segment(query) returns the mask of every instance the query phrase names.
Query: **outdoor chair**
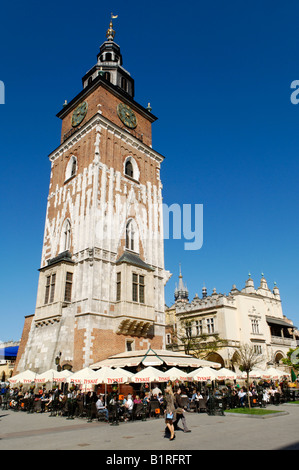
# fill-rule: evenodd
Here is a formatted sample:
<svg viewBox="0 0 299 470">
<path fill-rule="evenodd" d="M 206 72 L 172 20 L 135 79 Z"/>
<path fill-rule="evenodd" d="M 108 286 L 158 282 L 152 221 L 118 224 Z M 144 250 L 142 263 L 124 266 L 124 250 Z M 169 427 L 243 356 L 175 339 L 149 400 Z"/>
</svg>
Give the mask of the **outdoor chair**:
<svg viewBox="0 0 299 470">
<path fill-rule="evenodd" d="M 33 396 L 28 399 L 28 411 L 26 412 L 30 413 L 34 413 L 35 403 L 35 397 Z"/>
<path fill-rule="evenodd" d="M 103 409 L 101 410 L 97 410 L 97 417 L 98 421 L 105 421 L 106 423 L 107 419 L 106 417 L 107 415 L 107 414 L 105 410 Z M 109 411 L 108 413 L 108 422 L 109 420 Z"/>
<path fill-rule="evenodd" d="M 197 412 L 197 408 L 198 400 L 197 402 L 193 401 L 191 401 L 190 404 L 190 412 L 195 411 L 193 412 Z"/>
<path fill-rule="evenodd" d="M 134 420 L 138 418 L 141 418 L 142 420 L 146 420 L 146 409 L 142 402 L 137 404 L 134 404 L 132 416 L 132 420 Z"/>
<path fill-rule="evenodd" d="M 86 409 L 84 405 L 83 400 L 77 400 L 76 414 L 76 418 L 77 417 L 81 418 L 86 417 L 87 414 Z"/>
<path fill-rule="evenodd" d="M 184 409 L 189 411 L 190 407 L 190 401 L 188 397 L 186 396 L 181 396 L 181 400 L 182 406 Z"/>
<path fill-rule="evenodd" d="M 274 405 L 278 406 L 280 404 L 280 400 L 281 396 L 279 392 L 276 392 L 274 396 Z"/>
<path fill-rule="evenodd" d="M 58 411 L 60 416 L 66 416 L 67 414 L 67 400 L 59 402 L 59 407 Z M 75 411 L 75 415 L 77 412 L 77 406 L 76 404 Z"/>
<path fill-rule="evenodd" d="M 200 413 L 202 411 L 206 412 L 207 410 L 207 400 L 206 398 L 202 398 L 197 401 L 195 401 L 196 412 Z"/>
<path fill-rule="evenodd" d="M 108 411 L 109 421 L 111 425 L 118 425 L 120 416 L 119 415 L 119 408 L 117 403 L 113 403 L 108 405 Z"/>
<path fill-rule="evenodd" d="M 154 400 L 150 401 L 150 409 L 149 413 L 150 417 L 159 417 L 161 413 L 161 406 L 159 401 L 157 400 Z M 159 412 L 156 411 L 159 410 Z"/>
<path fill-rule="evenodd" d="M 222 416 L 224 415 L 222 399 L 216 397 L 212 395 L 209 397 L 207 409 L 208 413 L 209 416 L 213 416 L 218 415 Z"/>
<path fill-rule="evenodd" d="M 27 398 L 20 400 L 20 407 L 21 411 L 29 411 L 29 399 Z"/>
<path fill-rule="evenodd" d="M 41 412 L 41 400 L 39 399 L 34 401 L 33 411 L 36 412 Z"/>
<path fill-rule="evenodd" d="M 88 422 L 93 422 L 91 421 L 95 418 L 96 420 L 98 416 L 98 414 L 95 402 L 89 402 L 87 406 L 87 412 Z"/>
<path fill-rule="evenodd" d="M 8 410 L 8 406 L 9 402 L 8 398 L 5 396 L 3 396 L 2 399 L 2 410 Z"/>
</svg>

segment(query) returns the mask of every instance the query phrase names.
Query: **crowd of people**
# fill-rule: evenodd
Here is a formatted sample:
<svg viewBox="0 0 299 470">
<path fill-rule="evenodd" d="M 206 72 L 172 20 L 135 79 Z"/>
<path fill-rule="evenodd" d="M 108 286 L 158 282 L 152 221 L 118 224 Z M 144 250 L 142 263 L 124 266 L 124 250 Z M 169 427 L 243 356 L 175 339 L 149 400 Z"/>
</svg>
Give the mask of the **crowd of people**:
<svg viewBox="0 0 299 470">
<path fill-rule="evenodd" d="M 105 421 L 113 420 L 122 421 L 127 421 L 134 418 L 134 412 L 139 404 L 139 410 L 143 411 L 144 415 L 148 417 L 162 413 L 164 397 L 161 389 L 154 390 L 133 394 L 122 395 L 115 391 L 105 394 L 95 391 L 82 392 L 78 386 L 73 386 L 68 389 L 65 387 L 59 388 L 59 386 L 47 391 L 44 386 L 37 390 L 33 387 L 25 390 L 25 387 L 11 387 L 6 384 L 2 384 L 0 391 L 0 406 L 4 409 L 11 409 L 15 411 L 21 411 L 47 413 L 48 411 L 52 415 L 58 415 L 70 417 L 86 417 L 91 419 L 103 417 Z"/>
<path fill-rule="evenodd" d="M 83 393 L 78 386 L 55 388 L 51 390 L 41 387 L 37 390 L 33 387 L 26 390 L 22 387 L 12 387 L 3 383 L 0 390 L 0 404 L 3 409 L 12 409 L 16 411 L 38 412 L 64 416 L 71 418 L 78 417 L 86 417 L 90 419 L 97 419 L 112 423 L 137 419 L 139 417 L 144 418 L 164 416 L 166 423 L 166 434 L 169 433 L 171 439 L 175 438 L 174 432 L 180 421 L 184 432 L 189 432 L 186 421 L 186 412 L 210 412 L 213 407 L 220 403 L 223 410 L 249 406 L 260 406 L 264 407 L 270 404 L 279 404 L 286 399 L 286 383 L 267 382 L 261 383 L 253 382 L 248 389 L 237 384 L 224 385 L 215 387 L 214 384 L 158 384 L 152 388 L 138 390 L 125 396 L 120 394 L 117 386 L 108 394 L 104 394 L 97 391 Z"/>
</svg>

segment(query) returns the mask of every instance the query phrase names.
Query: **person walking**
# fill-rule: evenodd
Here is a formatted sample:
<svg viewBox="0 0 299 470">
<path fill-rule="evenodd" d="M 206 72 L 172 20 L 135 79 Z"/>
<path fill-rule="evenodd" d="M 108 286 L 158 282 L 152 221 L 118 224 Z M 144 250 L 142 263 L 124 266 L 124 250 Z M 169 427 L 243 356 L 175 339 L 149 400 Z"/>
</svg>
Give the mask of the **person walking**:
<svg viewBox="0 0 299 470">
<path fill-rule="evenodd" d="M 175 418 L 175 399 L 172 388 L 169 384 L 165 390 L 165 413 L 166 415 L 165 420 L 167 429 L 170 431 L 170 439 L 168 440 L 173 440 L 175 439 L 175 435 L 173 422 Z"/>
<path fill-rule="evenodd" d="M 182 392 L 181 388 L 179 387 L 176 392 L 175 395 L 176 416 L 176 420 L 174 422 L 174 429 L 177 430 L 179 421 L 181 420 L 183 425 L 183 430 L 186 434 L 187 433 L 192 431 L 188 429 L 186 421 L 184 405 L 181 394 Z"/>
</svg>

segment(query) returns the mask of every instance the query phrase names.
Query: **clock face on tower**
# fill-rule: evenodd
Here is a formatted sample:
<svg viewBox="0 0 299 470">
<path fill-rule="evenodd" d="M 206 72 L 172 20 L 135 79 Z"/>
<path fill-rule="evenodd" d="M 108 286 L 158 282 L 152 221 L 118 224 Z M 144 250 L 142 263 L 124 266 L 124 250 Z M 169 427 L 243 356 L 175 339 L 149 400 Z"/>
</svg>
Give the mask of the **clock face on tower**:
<svg viewBox="0 0 299 470">
<path fill-rule="evenodd" d="M 72 117 L 72 126 L 75 127 L 79 125 L 83 120 L 85 117 L 87 112 L 88 106 L 87 102 L 84 101 L 79 105 L 77 107 L 74 111 Z"/>
<path fill-rule="evenodd" d="M 123 123 L 126 126 L 132 129 L 136 128 L 137 124 L 137 119 L 135 114 L 131 108 L 130 108 L 126 105 L 122 103 L 119 103 L 117 107 L 117 113 L 120 119 Z"/>
</svg>

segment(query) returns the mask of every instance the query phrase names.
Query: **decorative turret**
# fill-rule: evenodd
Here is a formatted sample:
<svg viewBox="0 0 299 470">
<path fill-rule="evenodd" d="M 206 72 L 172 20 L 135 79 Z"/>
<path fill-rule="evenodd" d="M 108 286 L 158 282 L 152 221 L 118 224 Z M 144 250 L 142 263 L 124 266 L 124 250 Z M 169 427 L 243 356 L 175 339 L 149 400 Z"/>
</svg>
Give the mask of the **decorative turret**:
<svg viewBox="0 0 299 470">
<path fill-rule="evenodd" d="M 254 282 L 252 278 L 251 279 L 251 274 L 249 271 L 248 276 L 249 276 L 246 282 L 245 283 L 245 287 L 246 288 L 242 289 L 242 292 L 250 294 L 251 293 L 255 293 Z"/>
<path fill-rule="evenodd" d="M 274 284 L 273 293 L 275 297 L 277 300 L 281 300 L 280 297 L 280 293 L 279 289 L 276 284 L 276 282 L 274 282 Z"/>
<path fill-rule="evenodd" d="M 269 290 L 266 279 L 265 280 L 264 273 L 261 273 L 262 278 L 261 276 L 260 287 L 258 288 Z"/>
</svg>

